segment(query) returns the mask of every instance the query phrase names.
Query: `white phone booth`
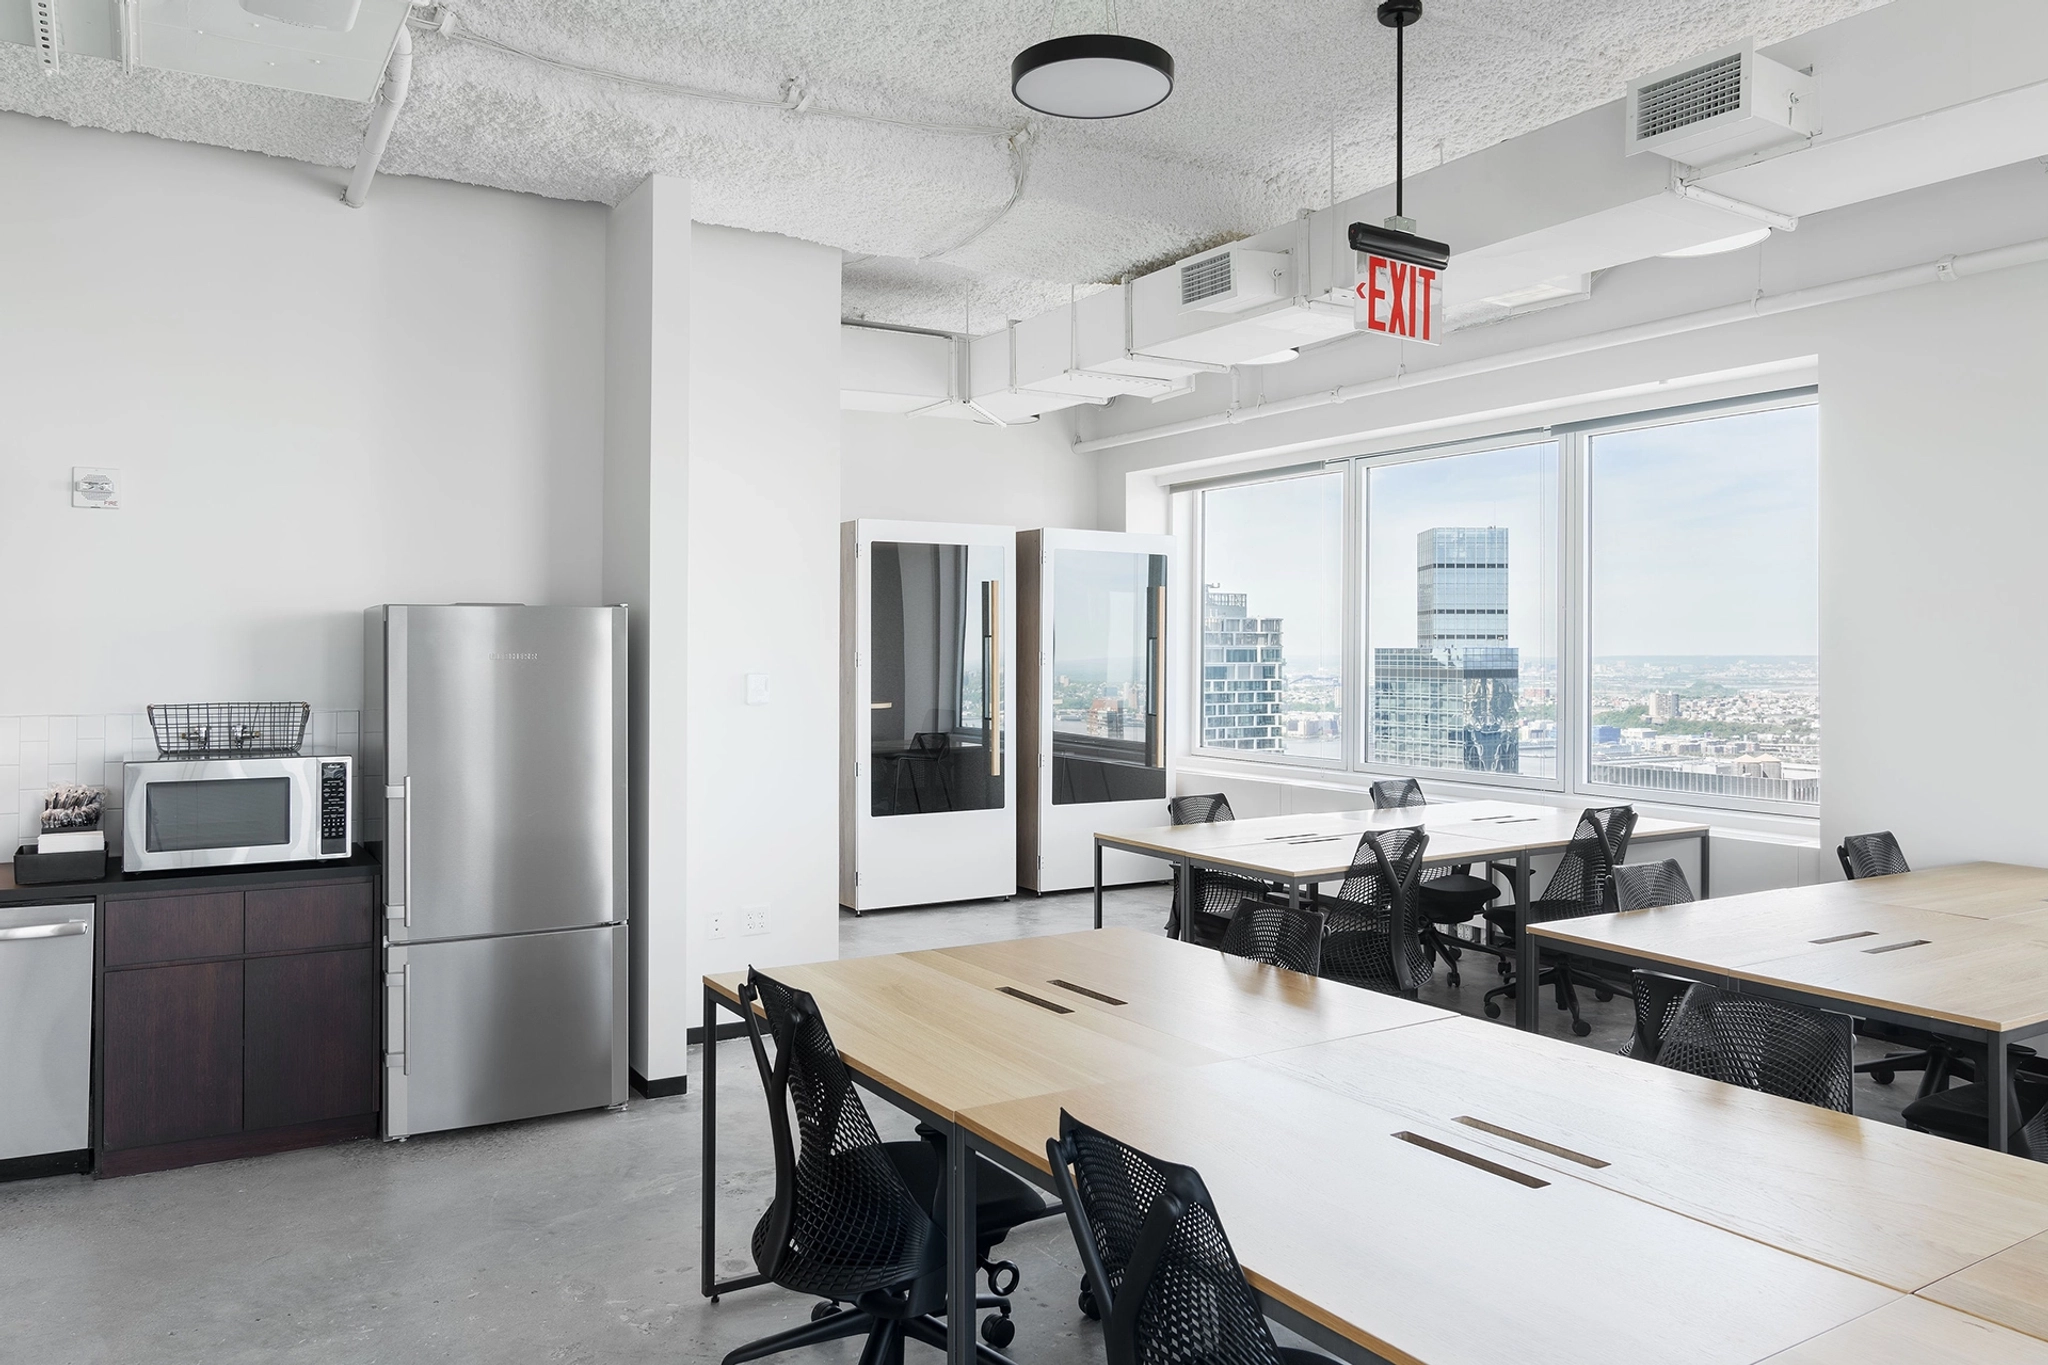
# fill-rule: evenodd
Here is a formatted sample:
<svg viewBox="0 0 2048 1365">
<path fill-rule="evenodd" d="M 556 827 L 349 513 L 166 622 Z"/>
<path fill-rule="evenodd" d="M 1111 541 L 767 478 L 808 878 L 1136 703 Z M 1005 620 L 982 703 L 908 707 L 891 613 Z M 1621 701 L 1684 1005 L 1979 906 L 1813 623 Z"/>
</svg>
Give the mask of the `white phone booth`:
<svg viewBox="0 0 2048 1365">
<path fill-rule="evenodd" d="M 1014 684 L 1016 534 L 1012 528 L 938 523 L 861 520 L 842 525 L 842 655 L 841 904 L 854 911 L 1014 895 L 1016 888 L 1016 736 L 1007 711 Z"/>
</svg>

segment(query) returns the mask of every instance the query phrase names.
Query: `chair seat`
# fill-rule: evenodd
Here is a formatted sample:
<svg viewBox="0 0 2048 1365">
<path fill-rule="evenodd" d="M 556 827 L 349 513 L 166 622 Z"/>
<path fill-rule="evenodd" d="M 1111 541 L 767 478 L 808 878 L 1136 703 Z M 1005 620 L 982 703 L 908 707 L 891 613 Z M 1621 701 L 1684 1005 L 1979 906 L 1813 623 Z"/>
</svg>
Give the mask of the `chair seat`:
<svg viewBox="0 0 2048 1365">
<path fill-rule="evenodd" d="M 986 1245 L 994 1245 L 1009 1229 L 1044 1215 L 1048 1207 L 1045 1200 L 1028 1184 L 1013 1173 L 985 1161 L 977 1169 L 975 1184 L 977 1199 L 977 1228 Z M 912 1193 L 927 1208 L 933 1208 L 943 1172 L 938 1146 L 928 1140 L 885 1142 L 883 1147 Z"/>
<path fill-rule="evenodd" d="M 1426 879 L 1419 884 L 1420 907 L 1425 917 L 1437 924 L 1461 924 L 1480 914 L 1501 894 L 1500 888 L 1488 879 L 1469 874 L 1449 873 Z"/>
</svg>

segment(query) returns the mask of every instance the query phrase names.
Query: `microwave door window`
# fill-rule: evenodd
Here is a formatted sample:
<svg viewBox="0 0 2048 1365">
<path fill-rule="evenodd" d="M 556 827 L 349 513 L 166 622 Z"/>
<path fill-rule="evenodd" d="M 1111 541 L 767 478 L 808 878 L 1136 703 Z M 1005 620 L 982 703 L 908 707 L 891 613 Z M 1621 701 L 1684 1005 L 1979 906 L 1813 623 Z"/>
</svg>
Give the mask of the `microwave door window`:
<svg viewBox="0 0 2048 1365">
<path fill-rule="evenodd" d="M 146 789 L 146 847 L 151 853 L 283 845 L 291 843 L 291 779 L 281 777 L 149 783 Z"/>
</svg>

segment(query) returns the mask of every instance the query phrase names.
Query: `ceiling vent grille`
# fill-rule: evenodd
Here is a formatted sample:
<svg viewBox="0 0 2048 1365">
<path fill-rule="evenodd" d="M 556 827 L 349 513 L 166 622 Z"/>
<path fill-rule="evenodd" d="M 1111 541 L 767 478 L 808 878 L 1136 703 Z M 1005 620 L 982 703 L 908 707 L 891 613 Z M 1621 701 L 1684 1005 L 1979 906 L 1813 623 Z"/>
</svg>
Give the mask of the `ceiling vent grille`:
<svg viewBox="0 0 2048 1365">
<path fill-rule="evenodd" d="M 1211 300 L 1228 296 L 1234 291 L 1232 254 L 1227 251 L 1202 260 L 1184 264 L 1180 268 L 1181 305 L 1184 309 L 1197 307 Z"/>
<path fill-rule="evenodd" d="M 1636 139 L 1650 139 L 1741 108 L 1742 96 L 1742 53 L 1734 53 L 1720 59 L 1642 87 L 1637 97 Z"/>
</svg>

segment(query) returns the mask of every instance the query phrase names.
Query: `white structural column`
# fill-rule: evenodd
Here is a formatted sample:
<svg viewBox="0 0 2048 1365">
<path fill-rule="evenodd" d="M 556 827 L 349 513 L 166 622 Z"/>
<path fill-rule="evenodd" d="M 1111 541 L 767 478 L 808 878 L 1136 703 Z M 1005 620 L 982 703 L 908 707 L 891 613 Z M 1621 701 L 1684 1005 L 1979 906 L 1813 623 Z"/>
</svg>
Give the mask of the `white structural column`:
<svg viewBox="0 0 2048 1365">
<path fill-rule="evenodd" d="M 674 1093 L 687 1073 L 689 1031 L 700 1024 L 702 973 L 837 956 L 837 669 L 839 472 L 839 253 L 783 237 L 691 224 L 688 185 L 655 175 L 611 210 L 607 249 L 604 599 L 631 604 L 632 960 L 631 1064 L 652 1093 Z"/>
<path fill-rule="evenodd" d="M 651 176 L 612 210 L 607 234 L 604 531 L 601 590 L 605 601 L 629 603 L 630 662 L 631 958 L 630 1064 L 637 1079 L 658 1089 L 675 1088 L 686 1074 L 690 999 L 684 881 L 688 849 L 685 701 L 689 576 L 685 534 L 689 510 L 690 205 L 686 182 Z"/>
</svg>

